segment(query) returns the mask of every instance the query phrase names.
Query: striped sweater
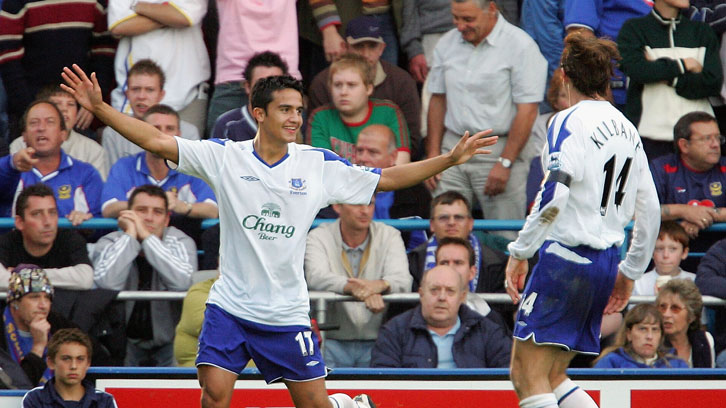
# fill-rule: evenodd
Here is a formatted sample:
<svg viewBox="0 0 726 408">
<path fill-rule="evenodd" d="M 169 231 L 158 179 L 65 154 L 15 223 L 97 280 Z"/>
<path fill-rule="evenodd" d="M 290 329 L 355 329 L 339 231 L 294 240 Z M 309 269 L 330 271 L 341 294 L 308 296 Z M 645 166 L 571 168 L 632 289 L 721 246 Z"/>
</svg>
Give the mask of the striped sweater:
<svg viewBox="0 0 726 408">
<path fill-rule="evenodd" d="M 337 25 L 342 25 L 341 20 L 334 0 L 309 0 L 310 7 L 312 8 L 314 18 L 318 26 L 321 30 L 326 27 L 332 24 Z M 391 9 L 391 0 L 360 0 L 362 8 L 362 13 L 366 15 L 386 13 Z M 349 2 L 354 0 L 345 0 Z"/>
</svg>

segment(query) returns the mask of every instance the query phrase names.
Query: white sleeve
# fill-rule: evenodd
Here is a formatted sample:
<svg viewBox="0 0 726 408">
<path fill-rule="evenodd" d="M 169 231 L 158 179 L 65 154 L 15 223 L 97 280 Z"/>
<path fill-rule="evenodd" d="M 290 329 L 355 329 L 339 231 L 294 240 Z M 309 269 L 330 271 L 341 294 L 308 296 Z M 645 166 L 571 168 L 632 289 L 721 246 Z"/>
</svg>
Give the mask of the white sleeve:
<svg viewBox="0 0 726 408">
<path fill-rule="evenodd" d="M 207 11 L 207 2 L 202 0 L 175 0 L 168 3 L 183 14 L 190 23 L 190 25 L 195 25 L 200 24 Z"/>
<path fill-rule="evenodd" d="M 545 180 L 536 198 L 533 208 L 516 240 L 508 245 L 508 249 L 511 255 L 518 259 L 527 259 L 533 256 L 545 240 L 554 223 L 556 218 L 565 207 L 569 199 L 570 189 L 570 183 L 579 181 L 583 178 L 585 150 L 583 139 L 577 136 L 577 132 L 581 131 L 576 122 L 572 121 L 565 127 L 561 123 L 549 134 L 543 158 L 543 165 L 547 170 L 544 175 Z"/>
<path fill-rule="evenodd" d="M 379 182 L 381 169 L 375 168 L 369 168 L 361 166 L 353 165 L 331 152 L 326 150 L 324 154 L 325 156 L 325 161 L 323 173 L 323 182 L 328 204 L 343 203 L 347 204 L 360 205 L 368 204 Z"/>
<path fill-rule="evenodd" d="M 640 178 L 636 195 L 635 214 L 635 222 L 630 246 L 625 259 L 619 265 L 619 270 L 627 277 L 636 281 L 641 277 L 651 260 L 660 225 L 660 205 L 657 193 L 645 154 L 641 148 L 638 153 L 638 159 L 640 170 Z"/>
<path fill-rule="evenodd" d="M 117 25 L 126 20 L 137 15 L 131 8 L 131 0 L 112 0 L 108 2 L 107 15 L 107 19 L 109 31 Z"/>
<path fill-rule="evenodd" d="M 201 178 L 205 181 L 214 189 L 218 177 L 224 165 L 224 151 L 226 142 L 218 139 L 203 140 L 195 141 L 189 140 L 179 137 L 175 137 L 179 151 L 178 163 L 177 170 L 182 173 Z"/>
</svg>

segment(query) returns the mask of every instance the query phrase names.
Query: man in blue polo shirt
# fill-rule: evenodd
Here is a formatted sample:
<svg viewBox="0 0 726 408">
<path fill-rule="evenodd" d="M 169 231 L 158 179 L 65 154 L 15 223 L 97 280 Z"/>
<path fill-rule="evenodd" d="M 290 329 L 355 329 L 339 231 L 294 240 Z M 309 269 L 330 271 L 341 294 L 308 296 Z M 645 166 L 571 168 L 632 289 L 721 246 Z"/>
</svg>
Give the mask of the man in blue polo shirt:
<svg viewBox="0 0 726 408">
<path fill-rule="evenodd" d="M 677 153 L 659 157 L 651 162 L 651 170 L 661 205 L 661 221 L 681 220 L 681 224 L 692 239 L 690 249 L 695 252 L 704 252 L 714 243 L 723 236 L 719 233 L 706 232 L 698 234 L 700 231 L 711 226 L 715 222 L 726 222 L 726 195 L 723 190 L 726 183 L 726 159 L 721 156 L 721 147 L 724 137 L 720 135 L 719 129 L 715 118 L 706 112 L 691 112 L 680 118 L 674 127 L 674 142 Z M 698 259 L 688 258 L 683 265 L 684 270 L 695 271 Z"/>
<path fill-rule="evenodd" d="M 121 210 L 126 210 L 128 206 L 128 198 L 136 186 L 152 184 L 162 188 L 166 192 L 169 203 L 169 210 L 176 215 L 194 218 L 218 218 L 218 209 L 214 194 L 209 186 L 205 182 L 198 178 L 179 173 L 171 169 L 164 163 L 164 159 L 149 152 L 143 152 L 119 159 L 111 168 L 107 182 L 104 186 L 101 198 L 103 216 L 107 218 L 117 218 Z M 179 114 L 172 108 L 166 105 L 154 105 L 146 113 L 143 119 L 168 135 L 179 135 Z"/>
<path fill-rule="evenodd" d="M 24 114 L 22 135 L 28 147 L 13 155 L 9 155 L 0 159 L 0 172 L 3 176 L 3 199 L 0 205 L 0 214 L 10 217 L 15 199 L 23 188 L 40 182 L 46 184 L 52 189 L 57 202 L 59 216 L 66 216 L 75 226 L 94 216 L 101 216 L 100 200 L 103 183 L 98 171 L 91 165 L 67 155 L 61 148 L 67 130 L 61 111 L 49 101 L 39 100 L 29 105 Z M 32 168 L 28 172 L 26 166 L 16 167 L 17 161 L 12 159 L 16 156 L 25 158 L 27 163 L 32 164 Z"/>
</svg>

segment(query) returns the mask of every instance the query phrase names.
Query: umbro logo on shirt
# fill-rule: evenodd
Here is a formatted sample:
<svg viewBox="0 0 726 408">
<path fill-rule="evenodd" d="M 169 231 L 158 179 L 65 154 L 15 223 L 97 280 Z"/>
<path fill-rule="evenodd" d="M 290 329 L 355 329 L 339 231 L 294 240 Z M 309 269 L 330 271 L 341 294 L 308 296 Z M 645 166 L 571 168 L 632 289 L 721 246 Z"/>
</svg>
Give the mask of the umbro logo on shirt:
<svg viewBox="0 0 726 408">
<path fill-rule="evenodd" d="M 256 177 L 252 176 L 240 176 L 240 178 L 246 181 L 254 182 L 255 181 L 260 181 L 260 179 Z"/>
</svg>

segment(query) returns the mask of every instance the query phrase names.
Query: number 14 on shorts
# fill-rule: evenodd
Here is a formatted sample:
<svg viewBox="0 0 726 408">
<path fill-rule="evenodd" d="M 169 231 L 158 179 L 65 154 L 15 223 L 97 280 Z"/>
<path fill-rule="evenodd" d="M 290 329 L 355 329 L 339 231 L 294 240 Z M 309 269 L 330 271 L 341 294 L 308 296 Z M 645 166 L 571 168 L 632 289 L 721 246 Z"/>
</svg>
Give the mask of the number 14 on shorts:
<svg viewBox="0 0 726 408">
<path fill-rule="evenodd" d="M 534 304 L 537 297 L 537 292 L 533 292 L 528 295 L 520 305 L 520 309 L 524 316 L 529 316 L 530 314 L 533 310 Z"/>
</svg>

